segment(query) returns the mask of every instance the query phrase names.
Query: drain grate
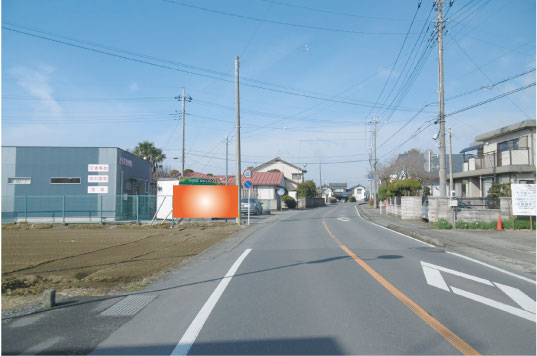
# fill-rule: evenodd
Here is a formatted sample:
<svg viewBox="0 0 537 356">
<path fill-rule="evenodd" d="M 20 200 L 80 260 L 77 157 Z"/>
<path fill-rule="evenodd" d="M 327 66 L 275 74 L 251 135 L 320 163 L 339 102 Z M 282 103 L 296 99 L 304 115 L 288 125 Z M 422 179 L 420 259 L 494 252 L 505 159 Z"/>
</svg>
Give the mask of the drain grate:
<svg viewBox="0 0 537 356">
<path fill-rule="evenodd" d="M 128 296 L 123 299 L 104 311 L 99 315 L 103 316 L 132 316 L 136 314 L 158 296 L 156 295 L 147 295 L 134 295 Z"/>
</svg>

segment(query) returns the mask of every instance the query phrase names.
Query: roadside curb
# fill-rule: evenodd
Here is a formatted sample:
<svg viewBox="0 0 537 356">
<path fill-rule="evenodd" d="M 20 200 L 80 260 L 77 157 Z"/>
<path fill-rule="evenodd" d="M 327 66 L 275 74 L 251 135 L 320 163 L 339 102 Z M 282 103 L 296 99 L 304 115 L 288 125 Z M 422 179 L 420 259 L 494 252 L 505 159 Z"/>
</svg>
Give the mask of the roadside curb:
<svg viewBox="0 0 537 356">
<path fill-rule="evenodd" d="M 378 222 L 374 221 L 374 219 L 370 216 L 358 205 L 358 209 L 360 212 L 362 217 L 372 223 L 386 228 L 396 232 L 404 234 L 408 236 L 427 243 L 439 247 L 444 247 L 447 245 L 438 239 L 429 237 L 430 236 L 423 235 L 414 231 L 409 230 L 398 225 L 392 224 L 387 224 L 385 225 Z"/>
</svg>

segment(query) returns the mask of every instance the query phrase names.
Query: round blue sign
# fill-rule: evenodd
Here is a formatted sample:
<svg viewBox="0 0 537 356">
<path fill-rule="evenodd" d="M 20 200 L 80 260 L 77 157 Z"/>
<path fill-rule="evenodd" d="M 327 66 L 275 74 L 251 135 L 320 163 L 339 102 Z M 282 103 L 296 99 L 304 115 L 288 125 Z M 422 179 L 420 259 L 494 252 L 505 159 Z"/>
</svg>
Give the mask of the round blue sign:
<svg viewBox="0 0 537 356">
<path fill-rule="evenodd" d="M 243 185 L 245 189 L 250 189 L 252 186 L 252 182 L 250 181 L 245 181 Z"/>
</svg>

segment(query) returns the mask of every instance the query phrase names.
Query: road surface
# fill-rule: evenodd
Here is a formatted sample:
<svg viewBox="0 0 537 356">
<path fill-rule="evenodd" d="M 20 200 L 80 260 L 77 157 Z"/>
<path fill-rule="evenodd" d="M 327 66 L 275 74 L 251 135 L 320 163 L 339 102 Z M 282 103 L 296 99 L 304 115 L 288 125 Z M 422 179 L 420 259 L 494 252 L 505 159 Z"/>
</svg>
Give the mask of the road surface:
<svg viewBox="0 0 537 356">
<path fill-rule="evenodd" d="M 233 237 L 152 285 L 129 300 L 107 300 L 100 302 L 89 310 L 104 325 L 115 325 L 108 333 L 93 341 L 92 354 L 160 354 L 164 355 L 229 354 L 253 355 L 304 354 L 536 354 L 535 281 L 529 276 L 518 275 L 453 254 L 375 225 L 360 218 L 354 204 L 349 203 L 310 210 L 289 212 L 282 218 L 254 225 L 237 237 Z M 41 347 L 29 350 L 48 353 L 77 351 L 76 345 L 49 335 Z M 117 304 L 123 302 L 133 315 L 124 315 Z M 3 340 L 4 351 L 10 343 Z"/>
</svg>

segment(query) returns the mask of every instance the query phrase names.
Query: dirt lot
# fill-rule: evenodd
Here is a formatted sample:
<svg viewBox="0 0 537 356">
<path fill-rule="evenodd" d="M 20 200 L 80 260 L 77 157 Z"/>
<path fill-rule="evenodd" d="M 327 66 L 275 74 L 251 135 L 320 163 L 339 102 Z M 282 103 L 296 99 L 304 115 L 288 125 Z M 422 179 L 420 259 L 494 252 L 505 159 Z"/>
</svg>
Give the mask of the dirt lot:
<svg viewBox="0 0 537 356">
<path fill-rule="evenodd" d="M 7 224 L 2 226 L 2 309 L 10 309 L 40 299 L 42 292 L 47 289 L 55 289 L 59 297 L 79 295 L 101 295 L 118 292 L 140 289 L 154 278 L 176 266 L 186 262 L 190 258 L 202 252 L 211 246 L 238 231 L 238 227 L 233 224 L 216 224 L 212 225 L 186 224 L 172 228 L 131 225 L 85 225 L 55 226 L 49 225 Z"/>
</svg>

